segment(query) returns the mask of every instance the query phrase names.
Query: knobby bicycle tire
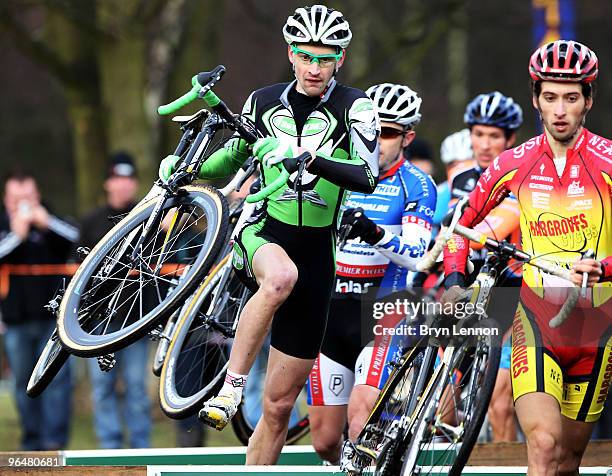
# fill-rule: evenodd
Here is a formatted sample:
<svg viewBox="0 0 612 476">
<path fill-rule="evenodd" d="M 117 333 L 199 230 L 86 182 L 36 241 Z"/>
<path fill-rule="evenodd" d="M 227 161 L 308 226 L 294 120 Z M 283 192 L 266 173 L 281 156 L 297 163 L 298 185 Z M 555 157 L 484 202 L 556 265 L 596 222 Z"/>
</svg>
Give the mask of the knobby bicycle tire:
<svg viewBox="0 0 612 476">
<path fill-rule="evenodd" d="M 160 404 L 164 413 L 172 418 L 180 419 L 197 412 L 203 401 L 209 398 L 220 389 L 228 365 L 229 349 L 239 314 L 249 296 L 248 291 L 232 273 L 228 254 L 214 269 L 193 295 L 177 322 L 174 333 L 167 352 L 160 378 Z"/>
<path fill-rule="evenodd" d="M 400 462 L 392 459 L 397 440 L 391 436 L 398 428 L 400 420 L 406 413 L 413 400 L 412 387 L 416 376 L 421 370 L 425 349 L 421 343 L 410 349 L 403 355 L 390 375 L 377 400 L 362 431 L 356 441 L 357 453 L 354 458 L 356 465 L 362 468 L 362 474 L 369 474 L 372 463 L 377 466 L 372 474 L 395 474 L 401 466 Z"/>
<path fill-rule="evenodd" d="M 412 431 L 403 433 L 404 441 L 397 446 L 396 459 L 404 459 L 401 474 L 411 474 L 419 466 L 419 474 L 437 474 L 434 469 L 445 466 L 451 466 L 447 475 L 456 476 L 460 475 L 470 455 L 487 411 L 499 365 L 501 350 L 501 337 L 493 333 L 489 336 L 466 339 L 456 347 L 455 355 L 447 372 L 437 374 L 438 380 L 429 389 L 424 397 L 424 403 L 419 413 L 413 415 L 410 427 Z M 457 421 L 445 428 L 444 417 L 450 410 Z M 479 327 L 494 328 L 487 320 L 477 322 Z M 408 453 L 412 449 L 416 451 L 414 460 L 409 462 Z M 441 402 L 445 400 L 453 403 L 446 408 Z M 458 434 L 454 434 L 449 428 L 461 429 Z M 442 396 L 438 402 L 433 399 Z M 462 404 L 465 408 L 459 409 Z"/>
<path fill-rule="evenodd" d="M 476 442 L 486 415 L 494 388 L 501 358 L 501 349 L 502 341 L 501 336 L 497 336 L 490 344 L 488 361 L 483 363 L 486 367 L 481 380 L 482 384 L 476 383 L 477 389 L 477 400 L 474 412 L 466 428 L 460 450 L 449 472 L 449 476 L 457 476 L 461 475 Z"/>
<path fill-rule="evenodd" d="M 63 348 L 57 334 L 57 330 L 54 330 L 43 350 L 33 370 L 26 388 L 26 392 L 29 397 L 34 398 L 40 395 L 47 387 L 64 365 L 70 356 L 69 352 Z"/>
<path fill-rule="evenodd" d="M 121 349 L 141 337 L 180 306 L 209 270 L 221 249 L 228 228 L 228 209 L 226 199 L 215 189 L 210 187 L 186 186 L 165 201 L 155 229 L 147 236 L 139 252 L 132 250 L 159 200 L 155 197 L 140 204 L 102 238 L 85 259 L 70 282 L 61 303 L 58 318 L 58 332 L 63 345 L 72 353 L 85 357 L 102 355 Z M 137 258 L 134 262 L 130 258 L 133 252 Z M 175 278 L 183 272 L 182 280 Z M 173 291 L 166 292 L 173 285 Z M 140 316 L 133 317 L 140 310 Z M 132 305 L 127 301 L 133 298 Z"/>
</svg>

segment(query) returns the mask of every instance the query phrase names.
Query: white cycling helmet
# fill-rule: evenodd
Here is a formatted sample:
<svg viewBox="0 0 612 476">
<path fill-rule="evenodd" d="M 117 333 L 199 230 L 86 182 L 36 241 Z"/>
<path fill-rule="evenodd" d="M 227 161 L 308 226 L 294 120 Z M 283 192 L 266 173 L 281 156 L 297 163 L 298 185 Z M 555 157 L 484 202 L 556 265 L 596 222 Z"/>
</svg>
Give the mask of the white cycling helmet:
<svg viewBox="0 0 612 476">
<path fill-rule="evenodd" d="M 314 5 L 310 7 L 297 8 L 293 16 L 289 16 L 283 28 L 283 34 L 286 42 L 290 45 L 296 43 L 320 43 L 324 45 L 338 47 L 343 49 L 347 48 L 352 38 L 352 34 L 348 23 L 343 17 L 341 12 L 327 7 L 323 5 Z"/>
<path fill-rule="evenodd" d="M 461 161 L 473 158 L 473 153 L 472 149 L 469 129 L 467 128 L 449 135 L 442 142 L 440 151 L 441 155 L 441 159 L 444 164 L 448 164 L 454 161 Z"/>
<path fill-rule="evenodd" d="M 369 87 L 366 92 L 372 101 L 379 116 L 380 121 L 396 123 L 406 127 L 413 127 L 419 123 L 421 116 L 419 109 L 422 102 L 421 98 L 412 90 L 407 86 L 389 83 L 383 83 Z"/>
</svg>

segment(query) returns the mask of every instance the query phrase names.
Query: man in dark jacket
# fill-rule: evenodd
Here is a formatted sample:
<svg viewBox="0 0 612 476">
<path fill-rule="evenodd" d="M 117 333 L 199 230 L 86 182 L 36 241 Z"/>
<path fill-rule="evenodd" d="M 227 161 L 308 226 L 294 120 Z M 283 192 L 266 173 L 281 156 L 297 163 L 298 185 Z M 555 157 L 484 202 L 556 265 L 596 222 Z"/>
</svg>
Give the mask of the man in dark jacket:
<svg viewBox="0 0 612 476">
<path fill-rule="evenodd" d="M 52 297 L 60 286 L 61 265 L 65 263 L 73 244 L 79 235 L 77 229 L 49 213 L 41 203 L 41 198 L 34 176 L 23 172 L 13 172 L 6 178 L 3 199 L 4 209 L 0 214 L 0 302 L 3 320 L 6 325 L 5 343 L 10 368 L 15 380 L 15 398 L 21 421 L 22 431 L 21 450 L 52 450 L 65 447 L 68 439 L 71 397 L 71 386 L 69 369 L 66 364 L 44 393 L 36 399 L 31 399 L 25 394 L 28 380 L 38 358 L 55 326 L 54 316 L 43 308 Z"/>
<path fill-rule="evenodd" d="M 128 445 L 133 448 L 150 447 L 151 418 L 150 413 L 150 402 L 147 392 L 147 376 L 151 373 L 147 367 L 148 347 L 148 338 L 146 337 L 116 353 L 116 366 L 111 372 L 102 372 L 96 359 L 89 359 L 95 428 L 99 443 L 102 448 L 119 448 L 123 446 L 122 418 L 129 432 Z M 129 212 L 135 205 L 138 186 L 137 174 L 132 157 L 124 152 L 118 152 L 112 156 L 104 186 L 106 194 L 106 204 L 93 210 L 82 219 L 81 245 L 92 249 L 114 224 L 108 217 L 121 217 Z M 123 377 L 124 389 L 123 409 L 120 407 L 119 396 L 116 388 L 119 375 Z"/>
</svg>

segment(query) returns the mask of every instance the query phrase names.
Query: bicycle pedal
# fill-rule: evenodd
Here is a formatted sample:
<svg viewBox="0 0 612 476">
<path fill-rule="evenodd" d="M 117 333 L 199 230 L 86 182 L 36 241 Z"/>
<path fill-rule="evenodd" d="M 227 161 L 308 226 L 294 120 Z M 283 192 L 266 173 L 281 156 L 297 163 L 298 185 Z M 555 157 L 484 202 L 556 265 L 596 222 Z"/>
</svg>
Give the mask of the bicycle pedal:
<svg viewBox="0 0 612 476">
<path fill-rule="evenodd" d="M 166 338 L 168 337 L 164 335 L 163 330 L 163 326 L 159 325 L 154 329 L 153 329 L 148 333 L 150 340 L 155 342 L 161 340 L 162 338 Z"/>
<path fill-rule="evenodd" d="M 104 372 L 108 372 L 113 369 L 116 364 L 115 354 L 111 353 L 106 355 L 97 357 L 98 364 L 101 371 Z"/>
<path fill-rule="evenodd" d="M 65 290 L 66 289 L 62 288 L 56 294 L 44 307 L 48 311 L 53 314 L 57 319 L 58 313 Z"/>
<path fill-rule="evenodd" d="M 76 251 L 77 257 L 82 260 L 86 258 L 90 252 L 91 250 L 90 248 L 86 247 L 78 247 Z"/>
</svg>

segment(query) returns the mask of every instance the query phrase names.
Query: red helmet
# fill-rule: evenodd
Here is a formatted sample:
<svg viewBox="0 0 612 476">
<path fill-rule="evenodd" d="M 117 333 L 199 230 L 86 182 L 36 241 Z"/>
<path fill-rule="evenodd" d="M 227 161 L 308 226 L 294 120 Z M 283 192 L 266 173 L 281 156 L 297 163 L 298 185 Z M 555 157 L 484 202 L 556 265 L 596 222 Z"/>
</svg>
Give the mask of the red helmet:
<svg viewBox="0 0 612 476">
<path fill-rule="evenodd" d="M 594 52 L 586 46 L 575 41 L 562 40 L 558 40 L 542 46 L 533 53 L 530 60 L 529 69 L 530 74 L 534 81 L 543 80 L 590 83 L 597 77 L 598 71 L 598 59 Z"/>
</svg>

